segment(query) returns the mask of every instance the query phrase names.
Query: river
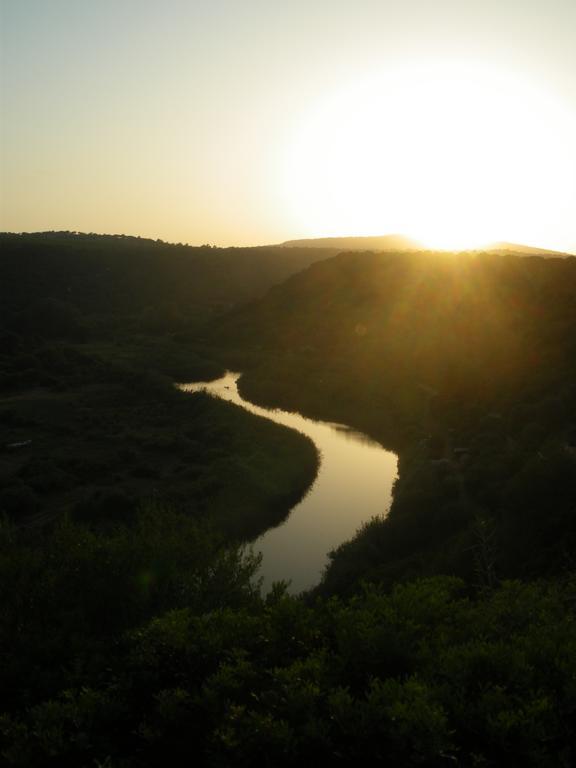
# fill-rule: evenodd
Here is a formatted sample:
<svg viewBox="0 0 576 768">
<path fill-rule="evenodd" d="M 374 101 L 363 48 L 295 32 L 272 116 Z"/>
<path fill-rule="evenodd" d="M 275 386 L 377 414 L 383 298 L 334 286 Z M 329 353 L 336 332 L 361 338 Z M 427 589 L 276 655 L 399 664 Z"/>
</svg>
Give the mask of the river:
<svg viewBox="0 0 576 768">
<path fill-rule="evenodd" d="M 290 581 L 289 591 L 295 594 L 317 585 L 328 560 L 328 552 L 351 538 L 362 524 L 376 515 L 387 514 L 390 505 L 392 486 L 397 474 L 397 456 L 366 436 L 344 425 L 313 420 L 296 413 L 260 407 L 242 398 L 237 387 L 238 373 L 228 372 L 223 378 L 208 383 L 200 382 L 180 385 L 184 391 L 193 392 L 204 390 L 216 396 L 239 405 L 248 411 L 296 430 L 311 438 L 319 450 L 321 462 L 317 477 L 306 496 L 295 506 L 282 524 L 268 530 L 253 543 L 254 551 L 263 554 L 261 572 L 264 593 L 276 580 Z"/>
</svg>

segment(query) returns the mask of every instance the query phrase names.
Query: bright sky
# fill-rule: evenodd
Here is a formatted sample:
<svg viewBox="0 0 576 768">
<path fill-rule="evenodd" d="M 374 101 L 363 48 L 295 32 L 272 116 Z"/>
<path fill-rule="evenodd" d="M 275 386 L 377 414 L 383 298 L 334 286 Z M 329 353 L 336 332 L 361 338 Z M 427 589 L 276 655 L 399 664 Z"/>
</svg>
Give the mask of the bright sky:
<svg viewBox="0 0 576 768">
<path fill-rule="evenodd" d="M 0 229 L 14 231 L 57 229 L 136 234 L 178 242 L 236 245 L 270 243 L 298 237 L 402 232 L 439 247 L 472 247 L 486 240 L 503 239 L 576 252 L 576 0 L 96 0 L 2 0 L 2 191 Z"/>
</svg>

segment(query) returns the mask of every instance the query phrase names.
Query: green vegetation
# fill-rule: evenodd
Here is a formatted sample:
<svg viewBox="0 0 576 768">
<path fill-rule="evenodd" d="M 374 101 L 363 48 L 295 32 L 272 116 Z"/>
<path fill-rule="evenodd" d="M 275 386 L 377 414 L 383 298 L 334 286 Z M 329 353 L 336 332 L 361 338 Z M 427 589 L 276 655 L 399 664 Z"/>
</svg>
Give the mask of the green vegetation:
<svg viewBox="0 0 576 768">
<path fill-rule="evenodd" d="M 174 336 L 183 344 L 211 318 L 242 302 L 262 295 L 268 288 L 317 260 L 333 254 L 334 250 L 271 247 L 223 249 L 209 246 L 194 247 L 119 235 L 89 235 L 66 232 L 51 232 L 32 234 L 0 234 L 0 267 L 2 272 L 0 316 L 4 330 L 26 338 L 113 339 L 130 336 Z"/>
<path fill-rule="evenodd" d="M 249 583 L 257 562 L 247 554 L 219 548 L 217 538 L 187 518 L 153 504 L 139 511 L 134 526 L 103 535 L 69 523 L 60 524 L 39 549 L 26 546 L 5 528 L 0 561 L 0 583 L 3 604 L 1 690 L 13 692 L 0 723 L 4 764 L 15 766 L 88 766 L 235 765 L 288 766 L 322 760 L 339 766 L 384 761 L 400 766 L 570 766 L 574 756 L 576 637 L 573 582 L 557 585 L 509 583 L 475 598 L 459 579 L 438 578 L 397 587 L 389 594 L 371 586 L 352 600 L 333 600 L 307 605 L 276 587 L 264 601 Z M 18 642 L 18 656 L 5 653 Z"/>
<path fill-rule="evenodd" d="M 55 234 L 2 237 L 0 289 L 0 511 L 0 752 L 2 764 L 30 768 L 136 768 L 171 765 L 229 766 L 358 765 L 569 768 L 576 761 L 576 591 L 574 578 L 576 486 L 576 261 L 503 255 L 347 254 L 313 265 L 256 301 L 263 289 L 320 257 L 293 249 L 196 249 L 128 238 Z M 226 363 L 246 370 L 240 385 L 249 398 L 356 426 L 400 452 L 400 473 L 390 517 L 369 521 L 353 540 L 338 547 L 316 593 L 295 599 L 278 583 L 266 597 L 258 591 L 258 560 L 244 545 L 283 517 L 315 476 L 317 452 L 304 437 L 202 394 L 185 395 L 172 382 L 217 377 Z M 253 303 L 222 314 L 251 297 Z"/>
<path fill-rule="evenodd" d="M 4 400 L 0 417 L 7 423 L 5 437 L 20 448 L 7 448 L 0 456 L 1 479 L 0 508 L 15 521 L 29 525 L 67 513 L 74 519 L 95 525 L 117 520 L 129 520 L 138 502 L 152 496 L 161 497 L 196 518 L 211 517 L 230 538 L 249 540 L 280 521 L 309 486 L 315 475 L 317 463 L 315 447 L 305 437 L 203 394 L 188 395 L 180 392 L 162 377 L 113 369 L 100 384 L 71 393 L 34 393 Z"/>
</svg>

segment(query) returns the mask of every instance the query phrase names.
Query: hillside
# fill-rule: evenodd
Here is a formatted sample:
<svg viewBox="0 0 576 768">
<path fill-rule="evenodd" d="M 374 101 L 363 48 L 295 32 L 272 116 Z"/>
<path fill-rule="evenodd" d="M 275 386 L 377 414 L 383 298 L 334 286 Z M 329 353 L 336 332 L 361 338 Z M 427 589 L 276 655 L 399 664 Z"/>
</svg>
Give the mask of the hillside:
<svg viewBox="0 0 576 768">
<path fill-rule="evenodd" d="M 270 430 L 271 425 L 209 399 L 203 404 L 175 390 L 172 382 L 215 378 L 224 370 L 201 336 L 206 320 L 243 300 L 255 296 L 319 255 L 318 251 L 283 253 L 270 249 L 237 249 L 193 248 L 128 237 L 57 233 L 0 236 L 0 513 L 18 525 L 33 527 L 69 514 L 90 524 L 131 519 L 138 505 L 152 494 L 198 517 L 209 516 L 227 536 L 249 538 L 283 517 L 294 499 L 306 489 L 314 475 L 317 461 L 313 445 L 289 430 Z M 270 447 L 259 457 L 250 447 L 260 442 Z"/>
<path fill-rule="evenodd" d="M 188 320 L 203 319 L 248 299 L 263 294 L 269 287 L 327 255 L 322 250 L 296 249 L 287 250 L 276 247 L 238 248 L 195 247 L 120 235 L 97 235 L 63 232 L 28 234 L 0 234 L 0 301 L 4 315 L 11 310 L 47 297 L 66 303 L 86 316 L 114 313 L 125 315 L 153 308 L 160 315 L 168 303 L 172 314 L 182 313 Z"/>
<path fill-rule="evenodd" d="M 240 248 L 191 247 L 120 235 L 98 235 L 64 232 L 48 232 L 32 234 L 0 234 L 0 335 L 3 351 L 0 361 L 0 389 L 21 386 L 24 378 L 33 379 L 32 371 L 44 367 L 34 362 L 35 351 L 47 343 L 57 342 L 80 343 L 85 353 L 90 343 L 93 358 L 96 345 L 124 361 L 141 363 L 179 380 L 191 380 L 216 375 L 212 352 L 201 343 L 202 330 L 207 321 L 250 299 L 263 295 L 271 286 L 329 254 L 320 249 Z"/>
<path fill-rule="evenodd" d="M 248 307 L 241 308 L 219 324 L 215 336 L 235 349 L 252 348 L 246 360 L 251 366 L 241 384 L 249 398 L 357 426 L 400 452 L 400 476 L 389 521 L 367 528 L 352 545 L 344 545 L 336 555 L 326 584 L 340 591 L 362 576 L 387 581 L 402 576 L 455 571 L 474 579 L 475 560 L 466 553 L 475 549 L 479 523 L 493 530 L 499 575 L 540 575 L 565 568 L 576 550 L 576 463 L 573 450 L 576 421 L 576 299 L 576 259 L 548 259 L 500 254 L 421 253 L 405 254 L 346 253 L 308 268 Z"/>
</svg>

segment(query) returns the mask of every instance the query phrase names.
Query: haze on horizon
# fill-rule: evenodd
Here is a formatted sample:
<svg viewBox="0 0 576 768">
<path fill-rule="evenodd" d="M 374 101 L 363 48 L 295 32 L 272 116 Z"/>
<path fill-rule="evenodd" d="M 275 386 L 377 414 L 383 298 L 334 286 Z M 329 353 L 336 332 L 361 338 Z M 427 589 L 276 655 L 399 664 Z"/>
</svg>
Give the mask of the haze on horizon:
<svg viewBox="0 0 576 768">
<path fill-rule="evenodd" d="M 1 231 L 73 230 L 132 234 L 174 241 L 228 245 L 264 244 L 304 237 L 405 233 L 433 247 L 475 247 L 499 239 L 576 253 L 576 47 L 573 43 L 576 9 L 573 0 L 468 0 L 358 1 L 329 0 L 281 2 L 217 0 L 129 0 L 80 3 L 75 0 L 0 0 L 2 35 Z"/>
</svg>

